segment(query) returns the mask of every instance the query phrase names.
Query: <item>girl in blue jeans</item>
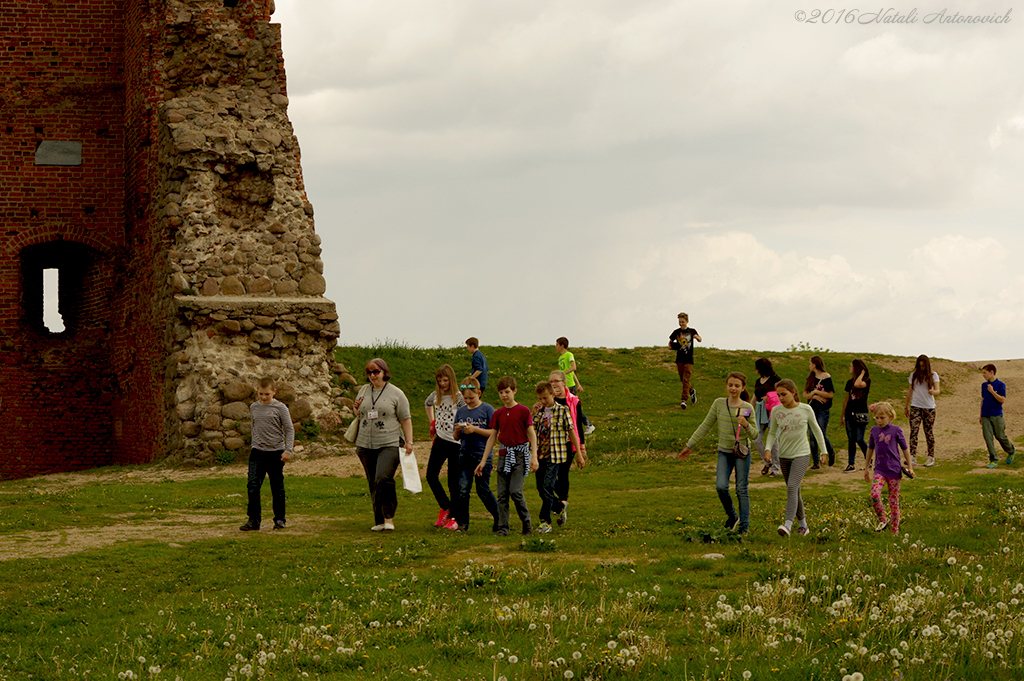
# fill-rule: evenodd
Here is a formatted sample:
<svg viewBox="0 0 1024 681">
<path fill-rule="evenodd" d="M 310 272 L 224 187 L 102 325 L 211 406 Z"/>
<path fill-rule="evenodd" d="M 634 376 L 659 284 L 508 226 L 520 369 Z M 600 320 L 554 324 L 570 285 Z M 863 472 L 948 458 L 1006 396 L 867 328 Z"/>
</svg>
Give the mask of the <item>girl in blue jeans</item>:
<svg viewBox="0 0 1024 681">
<path fill-rule="evenodd" d="M 750 449 L 752 442 L 758 435 L 756 426 L 749 420 L 753 412 L 746 389 L 746 377 L 743 373 L 733 372 L 728 375 L 726 386 L 727 396 L 715 400 L 703 422 L 694 433 L 678 456 L 680 461 L 686 460 L 692 452 L 692 447 L 698 442 L 716 425 L 718 434 L 718 459 L 716 481 L 716 488 L 727 516 L 725 527 L 743 533 L 748 532 L 750 509 L 748 487 L 750 464 Z M 729 490 L 729 481 L 734 468 L 736 472 L 735 484 L 739 510 L 737 516 Z M 745 449 L 746 455 L 738 456 L 734 453 L 737 444 Z"/>
</svg>

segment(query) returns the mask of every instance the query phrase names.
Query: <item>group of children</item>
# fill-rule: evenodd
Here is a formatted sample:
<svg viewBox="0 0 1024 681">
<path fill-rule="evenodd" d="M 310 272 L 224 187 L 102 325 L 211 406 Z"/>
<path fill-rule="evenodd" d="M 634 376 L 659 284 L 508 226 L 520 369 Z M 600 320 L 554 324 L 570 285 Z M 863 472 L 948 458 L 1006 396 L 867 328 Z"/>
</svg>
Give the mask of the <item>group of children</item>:
<svg viewBox="0 0 1024 681">
<path fill-rule="evenodd" d="M 465 341 L 471 356 L 471 374 L 457 384 L 453 368 L 445 363 L 435 374 L 436 388 L 424 402 L 433 440 L 425 476 L 439 506 L 436 527 L 467 532 L 470 523 L 469 506 L 472 487 L 493 519 L 492 531 L 501 536 L 509 535 L 510 501 L 514 504 L 525 536 L 535 530 L 523 490 L 526 477 L 534 472 L 541 503 L 537 532 L 551 533 L 553 517 L 559 526 L 568 521 L 569 472 L 574 461 L 580 469 L 587 463 L 585 437 L 595 429 L 586 418 L 576 393 L 582 389 L 566 337 L 556 340 L 559 369 L 534 387 L 537 399 L 532 410 L 518 403 L 516 379 L 504 375 L 498 382 L 499 410 L 482 401 L 488 374 L 487 362 L 475 337 Z M 727 397 L 717 399 L 679 456 L 682 461 L 690 456 L 692 447 L 717 424 L 719 462 L 715 485 L 727 516 L 726 527 L 744 534 L 749 529 L 749 456 L 755 444 L 769 470 L 774 452 L 788 491 L 785 518 L 777 530 L 781 536 L 800 535 L 810 534 L 800 489 L 812 457 L 817 469 L 819 453 L 828 452 L 830 466 L 835 457 L 824 431 L 829 421 L 818 406 L 829 405 L 834 391 L 820 358 L 813 357 L 805 394 L 811 404 L 801 404 L 795 382 L 773 376 L 770 399 L 759 399 L 758 407 L 769 403 L 767 432 L 761 434 L 742 372 L 729 373 L 726 385 Z M 934 418 L 934 395 L 938 393 L 938 379 L 925 356 L 920 356 L 911 375 L 905 412 L 911 415 L 912 441 L 909 449 L 902 429 L 894 424 L 895 410 L 888 401 L 867 405 L 867 368 L 852 364 L 844 417 L 859 384 L 864 394 L 864 409 L 876 421 L 866 444 L 864 476 L 878 520 L 877 530 L 898 533 L 900 520 L 900 487 L 903 476 L 914 478 L 916 429 L 923 421 L 930 450 L 927 465 L 933 465 L 933 440 L 928 426 Z M 262 378 L 251 408 L 253 439 L 248 478 L 248 518 L 241 531 L 258 530 L 261 522 L 260 489 L 264 478 L 269 475 L 274 507 L 274 529 L 285 528 L 283 466 L 289 460 L 295 434 L 286 406 L 274 399 L 274 383 Z M 989 455 L 989 468 L 997 467 L 996 440 L 1006 454 L 1006 464 L 1012 463 L 1016 448 L 1006 435 L 1002 409 L 1007 391 L 993 364 L 984 365 L 980 422 Z M 676 350 L 682 393 L 681 408 L 697 400 L 690 383 L 694 341 L 701 340 L 684 313 L 679 313 L 679 327 L 670 334 L 670 347 Z M 497 497 L 489 488 L 497 446 Z M 733 470 L 735 474 L 738 513 L 728 489 Z M 448 464 L 448 487 L 441 483 L 439 473 Z M 931 396 L 932 402 L 916 402 L 918 392 Z M 888 515 L 881 499 L 883 486 L 887 488 Z M 864 435 L 850 435 L 852 443 Z"/>
<path fill-rule="evenodd" d="M 496 409 L 482 400 L 488 369 L 477 338 L 471 337 L 465 342 L 471 358 L 471 373 L 456 386 L 454 369 L 446 363 L 435 374 L 436 388 L 426 399 L 425 406 L 433 440 L 425 476 L 439 506 L 435 527 L 467 532 L 470 523 L 469 504 L 473 487 L 493 521 L 492 530 L 501 537 L 510 534 L 510 499 L 520 519 L 523 535 L 532 533 L 534 527 L 523 490 L 527 476 L 534 472 L 541 503 L 537 532 L 551 533 L 553 517 L 560 526 L 568 519 L 568 474 L 574 461 L 581 469 L 586 463 L 585 436 L 595 429 L 586 419 L 575 393 L 581 389 L 575 361 L 563 336 L 556 341 L 559 369 L 534 387 L 537 399 L 532 410 L 517 402 L 518 385 L 514 377 L 504 376 L 496 384 L 501 407 Z M 497 496 L 490 490 L 491 471 L 497 472 Z M 447 462 L 448 489 L 440 481 L 440 471 Z M 494 456 L 497 447 L 496 468 Z"/>
<path fill-rule="evenodd" d="M 426 477 L 440 508 L 435 526 L 458 531 L 468 531 L 470 523 L 469 505 L 472 487 L 493 519 L 492 532 L 506 537 L 510 530 L 510 500 L 514 504 L 524 535 L 532 533 L 534 527 L 523 490 L 527 476 L 534 472 L 541 501 L 538 532 L 551 533 L 553 517 L 560 526 L 568 520 L 568 470 L 574 461 L 581 469 L 586 463 L 586 448 L 582 441 L 578 411 L 572 411 L 574 396 L 565 391 L 566 375 L 560 371 L 551 372 L 550 380 L 538 383 L 535 388 L 537 401 L 532 410 L 517 402 L 518 387 L 515 378 L 502 376 L 497 385 L 500 407 L 496 409 L 482 400 L 480 381 L 468 376 L 455 388 L 453 381 L 454 371 L 449 365 L 443 365 L 436 373 L 436 388 L 425 403 L 434 438 Z M 448 463 L 448 490 L 440 483 L 441 464 Z M 493 469 L 497 478 L 497 497 L 492 493 L 489 482 Z"/>
</svg>

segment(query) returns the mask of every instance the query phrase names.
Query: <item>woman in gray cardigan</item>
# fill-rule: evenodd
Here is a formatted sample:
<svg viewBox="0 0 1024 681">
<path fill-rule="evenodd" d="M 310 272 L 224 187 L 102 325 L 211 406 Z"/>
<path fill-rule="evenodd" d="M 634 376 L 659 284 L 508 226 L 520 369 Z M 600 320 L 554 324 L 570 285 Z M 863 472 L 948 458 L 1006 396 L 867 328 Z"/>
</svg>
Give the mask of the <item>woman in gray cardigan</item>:
<svg viewBox="0 0 1024 681">
<path fill-rule="evenodd" d="M 413 432 L 409 402 L 403 391 L 390 383 L 391 373 L 384 359 L 376 358 L 367 362 L 366 371 L 369 382 L 360 392 L 355 404 L 360 422 L 356 440 L 357 454 L 363 466 L 368 483 L 375 517 L 375 523 L 371 531 L 394 531 L 394 517 L 397 506 L 397 496 L 394 475 L 400 463 L 399 450 L 403 438 L 405 451 L 411 454 L 413 450 Z"/>
</svg>

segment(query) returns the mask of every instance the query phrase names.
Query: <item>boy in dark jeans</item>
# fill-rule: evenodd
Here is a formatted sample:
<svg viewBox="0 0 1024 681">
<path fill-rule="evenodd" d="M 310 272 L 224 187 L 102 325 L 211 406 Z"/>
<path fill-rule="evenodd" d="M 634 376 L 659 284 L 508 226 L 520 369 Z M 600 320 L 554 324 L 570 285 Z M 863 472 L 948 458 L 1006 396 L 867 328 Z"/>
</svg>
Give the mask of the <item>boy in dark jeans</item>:
<svg viewBox="0 0 1024 681">
<path fill-rule="evenodd" d="M 556 492 L 559 466 L 569 461 L 569 455 L 575 448 L 577 465 L 582 467 L 583 461 L 580 451 L 580 443 L 567 406 L 555 402 L 553 389 L 550 382 L 544 381 L 537 384 L 536 391 L 539 401 L 535 408 L 533 420 L 537 436 L 537 457 L 539 464 L 536 479 L 537 488 L 542 500 L 540 515 L 541 524 L 538 528 L 539 533 L 550 533 L 552 529 L 551 522 L 552 514 L 558 514 L 562 512 L 563 505 Z"/>
<path fill-rule="evenodd" d="M 497 535 L 506 537 L 509 532 L 509 498 L 513 500 L 522 525 L 522 534 L 527 535 L 532 531 L 530 514 L 522 491 L 526 475 L 538 470 L 537 451 L 537 440 L 530 409 L 515 402 L 516 382 L 513 377 L 503 376 L 498 383 L 498 393 L 503 406 L 495 411 L 489 423 L 493 433 L 488 438 L 484 454 L 475 470 L 477 476 L 482 475 L 486 463 L 490 458 L 495 439 L 501 444 L 497 467 L 497 502 L 498 512 Z"/>
<path fill-rule="evenodd" d="M 285 493 L 283 481 L 283 466 L 290 459 L 294 442 L 294 429 L 287 406 L 275 399 L 276 389 L 272 379 L 265 377 L 259 381 L 257 392 L 258 401 L 250 405 L 252 428 L 252 446 L 250 455 L 247 486 L 248 498 L 247 512 L 248 520 L 240 527 L 241 531 L 259 531 L 262 517 L 260 493 L 264 477 L 269 476 L 273 505 L 275 530 L 284 529 L 286 524 L 285 513 Z"/>
<path fill-rule="evenodd" d="M 480 383 L 476 378 L 466 377 L 459 386 L 467 405 L 456 410 L 454 438 L 460 442 L 457 498 L 452 501 L 452 516 L 457 523 L 459 531 L 467 531 L 469 524 L 469 499 L 474 480 L 478 496 L 494 520 L 492 531 L 497 531 L 498 521 L 497 502 L 489 486 L 492 464 L 490 458 L 482 457 L 488 440 L 494 432 L 490 427 L 490 421 L 495 411 L 493 407 L 480 399 Z M 480 471 L 476 473 L 479 464 L 484 464 Z"/>
</svg>

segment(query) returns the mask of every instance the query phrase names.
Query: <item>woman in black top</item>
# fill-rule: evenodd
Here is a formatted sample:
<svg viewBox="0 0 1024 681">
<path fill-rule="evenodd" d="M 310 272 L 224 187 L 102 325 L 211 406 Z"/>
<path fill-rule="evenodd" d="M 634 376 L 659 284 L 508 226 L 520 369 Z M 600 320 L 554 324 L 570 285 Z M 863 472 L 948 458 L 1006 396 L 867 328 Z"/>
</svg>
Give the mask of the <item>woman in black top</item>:
<svg viewBox="0 0 1024 681">
<path fill-rule="evenodd" d="M 824 363 L 820 356 L 814 355 L 809 361 L 810 372 L 805 383 L 804 392 L 804 397 L 814 412 L 816 422 L 821 430 L 825 441 L 828 458 L 828 465 L 832 466 L 835 461 L 835 453 L 827 433 L 828 426 L 834 393 L 833 381 L 829 373 L 825 371 Z M 815 470 L 820 468 L 820 455 L 815 437 L 810 437 L 811 452 L 813 465 L 810 469 Z"/>
<path fill-rule="evenodd" d="M 851 365 L 851 377 L 847 382 L 845 386 L 846 397 L 844 403 L 841 425 L 845 425 L 849 443 L 849 454 L 848 465 L 844 472 L 855 471 L 856 449 L 858 444 L 865 456 L 868 448 L 865 440 L 865 434 L 869 419 L 868 400 L 871 379 L 866 365 L 861 359 L 855 359 Z"/>
<path fill-rule="evenodd" d="M 755 369 L 759 377 L 754 383 L 754 394 L 756 402 L 758 437 L 755 441 L 755 445 L 763 461 L 765 457 L 764 440 L 769 426 L 769 412 L 764 402 L 766 395 L 775 390 L 776 383 L 781 379 L 774 371 L 771 361 L 766 358 L 759 358 L 755 363 Z M 761 475 L 769 474 L 773 477 L 780 473 L 780 469 L 778 445 L 776 441 L 771 450 L 771 464 L 765 464 L 761 471 Z"/>
</svg>

